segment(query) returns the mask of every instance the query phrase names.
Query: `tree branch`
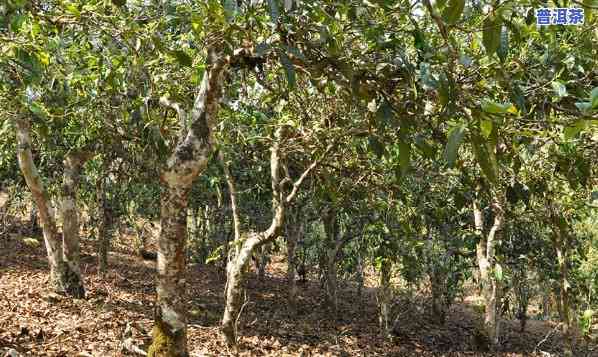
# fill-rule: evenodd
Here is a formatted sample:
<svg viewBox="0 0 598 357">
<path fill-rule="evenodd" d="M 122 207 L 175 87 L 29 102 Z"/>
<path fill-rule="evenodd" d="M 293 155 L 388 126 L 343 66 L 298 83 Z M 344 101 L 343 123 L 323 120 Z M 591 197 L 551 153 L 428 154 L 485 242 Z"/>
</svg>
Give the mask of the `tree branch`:
<svg viewBox="0 0 598 357">
<path fill-rule="evenodd" d="M 331 150 L 335 146 L 331 143 L 327 148 L 322 156 L 314 161 L 302 174 L 299 179 L 294 182 L 292 190 L 289 194 L 285 199 L 285 202 L 288 203 L 292 202 L 297 193 L 299 188 L 302 184 L 305 179 L 309 174 L 326 156 Z"/>
</svg>

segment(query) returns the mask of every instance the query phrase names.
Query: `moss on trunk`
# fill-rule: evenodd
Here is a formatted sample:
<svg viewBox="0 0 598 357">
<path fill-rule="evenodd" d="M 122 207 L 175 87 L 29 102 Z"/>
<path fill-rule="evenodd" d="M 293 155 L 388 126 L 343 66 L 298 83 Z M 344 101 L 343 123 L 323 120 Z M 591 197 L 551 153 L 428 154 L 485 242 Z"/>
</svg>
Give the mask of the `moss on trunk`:
<svg viewBox="0 0 598 357">
<path fill-rule="evenodd" d="M 157 318 L 152 331 L 152 344 L 148 350 L 148 357 L 183 357 L 188 356 L 188 352 L 181 352 L 181 345 L 185 347 L 186 339 L 184 335 L 184 331 L 179 331 L 173 334 L 169 330 L 166 324 L 162 320 Z"/>
</svg>

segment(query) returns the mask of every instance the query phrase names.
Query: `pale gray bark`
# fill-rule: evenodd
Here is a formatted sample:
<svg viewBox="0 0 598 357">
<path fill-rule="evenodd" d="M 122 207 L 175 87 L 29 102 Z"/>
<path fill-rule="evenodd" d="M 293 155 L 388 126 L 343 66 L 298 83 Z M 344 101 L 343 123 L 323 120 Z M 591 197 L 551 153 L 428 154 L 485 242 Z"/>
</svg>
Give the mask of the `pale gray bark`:
<svg viewBox="0 0 598 357">
<path fill-rule="evenodd" d="M 164 188 L 161 197 L 161 229 L 158 241 L 157 273 L 157 298 L 155 312 L 155 323 L 153 331 L 153 340 L 148 352 L 148 356 L 188 356 L 187 347 L 187 316 L 186 291 L 186 243 L 187 239 L 186 214 L 188 195 L 194 180 L 206 168 L 213 146 L 212 129 L 216 122 L 221 91 L 223 73 L 228 65 L 229 58 L 225 57 L 217 58 L 215 50 L 209 49 L 208 69 L 205 73 L 192 109 L 189 129 L 185 133 L 183 128 L 174 151 L 161 171 L 160 178 Z M 180 110 L 177 110 L 181 121 L 186 123 L 187 115 L 183 118 Z M 167 101 L 161 100 L 161 104 L 168 105 Z"/>
<path fill-rule="evenodd" d="M 503 224 L 504 210 L 500 193 L 496 193 L 493 199 L 492 208 L 494 216 L 494 220 L 488 234 L 484 236 L 484 228 L 483 215 L 478 201 L 474 198 L 473 204 L 474 220 L 476 232 L 480 239 L 476 247 L 476 252 L 482 290 L 485 305 L 484 324 L 485 332 L 493 347 L 497 346 L 499 342 L 500 326 L 498 319 L 498 304 L 500 288 L 500 283 L 496 277 L 495 247 L 499 238 L 498 233 L 502 228 Z"/>
<path fill-rule="evenodd" d="M 29 120 L 23 118 L 15 119 L 16 126 L 17 148 L 17 156 L 20 168 L 37 207 L 50 267 L 50 285 L 57 293 L 64 293 L 65 291 L 62 281 L 63 270 L 62 257 L 62 242 L 59 238 L 54 215 L 47 193 L 44 187 L 33 159 L 31 148 L 30 125 Z"/>
<path fill-rule="evenodd" d="M 17 156 L 20 168 L 37 206 L 47 252 L 50 269 L 50 286 L 55 292 L 80 298 L 84 296 L 84 292 L 79 265 L 79 230 L 78 213 L 75 201 L 75 197 L 78 173 L 84 158 L 74 154 L 69 155 L 64 161 L 64 180 L 62 190 L 61 212 L 63 217 L 63 240 L 59 238 L 53 209 L 34 162 L 31 149 L 30 121 L 24 118 L 15 119 L 17 131 Z"/>
<path fill-rule="evenodd" d="M 280 185 L 280 157 L 279 146 L 282 135 L 282 129 L 277 129 L 276 138 L 271 149 L 271 163 L 272 200 L 273 216 L 270 227 L 266 231 L 258 233 L 249 233 L 246 237 L 242 237 L 238 224 L 235 224 L 235 236 L 238 240 L 235 241 L 235 251 L 229 261 L 227 268 L 227 282 L 225 294 L 226 300 L 222 323 L 222 331 L 228 346 L 235 347 L 237 342 L 237 319 L 241 310 L 243 285 L 244 281 L 243 276 L 255 248 L 277 237 L 283 223 L 285 207 Z M 231 205 L 236 202 L 236 190 L 232 176 L 227 168 L 225 172 L 231 198 Z M 234 221 L 238 223 L 238 214 L 235 207 L 233 211 L 233 217 L 237 217 Z"/>
<path fill-rule="evenodd" d="M 287 272 L 288 296 L 291 307 L 295 307 L 297 293 L 296 270 L 297 264 L 296 249 L 299 237 L 303 235 L 304 229 L 304 222 L 299 219 L 297 210 L 292 210 L 289 215 L 286 226 L 287 254 Z"/>
<path fill-rule="evenodd" d="M 222 322 L 222 332 L 229 347 L 236 348 L 237 340 L 237 323 L 242 306 L 243 287 L 245 282 L 244 275 L 254 250 L 258 247 L 271 242 L 278 237 L 283 226 L 286 207 L 295 197 L 301 184 L 320 160 L 315 160 L 292 185 L 292 189 L 288 195 L 284 195 L 284 185 L 287 180 L 280 180 L 280 166 L 283 165 L 280 153 L 280 143 L 284 134 L 284 130 L 280 128 L 276 130 L 274 141 L 271 148 L 270 166 L 272 193 L 272 208 L 273 214 L 269 228 L 262 232 L 250 232 L 243 235 L 238 229 L 235 235 L 238 239 L 234 244 L 236 251 L 232 254 L 227 267 L 227 283 L 225 293 L 225 309 Z M 236 192 L 230 172 L 225 171 L 231 194 L 231 200 L 236 197 Z M 321 159 L 331 150 L 330 144 Z"/>
<path fill-rule="evenodd" d="M 76 202 L 76 190 L 78 186 L 80 171 L 84 162 L 88 159 L 87 153 L 79 152 L 75 152 L 67 155 L 63 163 L 63 179 L 61 203 L 60 207 L 61 211 L 63 228 L 63 258 L 66 265 L 65 270 L 66 288 L 71 296 L 84 297 L 85 293 L 80 267 L 80 237 L 79 214 Z"/>
<path fill-rule="evenodd" d="M 392 263 L 387 259 L 383 259 L 382 262 L 380 271 L 378 293 L 377 293 L 379 309 L 379 326 L 384 337 L 391 337 L 391 323 L 390 319 L 392 295 L 391 278 Z"/>
</svg>

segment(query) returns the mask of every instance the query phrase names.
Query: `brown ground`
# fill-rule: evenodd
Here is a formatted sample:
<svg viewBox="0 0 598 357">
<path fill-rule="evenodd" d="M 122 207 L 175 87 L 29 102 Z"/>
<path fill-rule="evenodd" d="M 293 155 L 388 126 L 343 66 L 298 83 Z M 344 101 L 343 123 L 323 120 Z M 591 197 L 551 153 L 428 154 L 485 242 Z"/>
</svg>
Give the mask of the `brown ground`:
<svg viewBox="0 0 598 357">
<path fill-rule="evenodd" d="M 264 282 L 259 282 L 252 276 L 249 282 L 248 299 L 240 323 L 242 356 L 251 356 L 559 356 L 561 338 L 551 322 L 530 321 L 528 331 L 520 335 L 516 321 L 505 321 L 503 331 L 503 350 L 499 353 L 485 353 L 475 349 L 474 325 L 479 322 L 479 315 L 467 303 L 455 304 L 444 325 L 438 325 L 420 307 L 399 301 L 395 309 L 400 312 L 398 336 L 391 342 L 378 335 L 375 299 L 371 288 L 360 301 L 353 289 L 345 288 L 340 295 L 340 312 L 336 321 L 332 321 L 330 312 L 321 305 L 322 293 L 318 283 L 312 282 L 302 285 L 297 312 L 292 312 L 285 297 L 284 262 L 276 257 Z M 82 263 L 87 291 L 87 299 L 73 300 L 50 294 L 46 291 L 47 267 L 43 245 L 33 246 L 26 244 L 21 233 L 0 236 L 0 357 L 11 348 L 27 356 L 122 356 L 121 345 L 123 331 L 128 323 L 140 326 L 133 329 L 135 340 L 147 347 L 154 303 L 154 263 L 146 262 L 135 256 L 120 241 L 110 258 L 111 270 L 105 278 L 98 277 L 91 242 L 84 241 Z M 222 311 L 223 274 L 213 266 L 190 266 L 188 272 L 190 313 L 189 346 L 191 356 L 220 356 L 228 354 L 218 333 L 218 324 Z M 598 350 L 592 353 L 581 341 L 577 356 L 598 356 Z M 538 344 L 550 331 L 554 331 L 538 349 L 551 354 L 532 353 Z"/>
</svg>

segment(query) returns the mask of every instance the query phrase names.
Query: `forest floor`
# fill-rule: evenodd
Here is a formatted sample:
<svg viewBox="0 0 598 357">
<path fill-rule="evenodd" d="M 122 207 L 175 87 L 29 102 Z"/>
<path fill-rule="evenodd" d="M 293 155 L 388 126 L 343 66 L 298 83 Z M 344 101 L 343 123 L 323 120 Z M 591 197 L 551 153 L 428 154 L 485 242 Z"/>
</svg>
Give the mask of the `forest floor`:
<svg viewBox="0 0 598 357">
<path fill-rule="evenodd" d="M 489 353 L 476 349 L 474 326 L 480 323 L 480 314 L 467 302 L 456 303 L 450 310 L 445 324 L 439 324 L 414 302 L 398 300 L 394 308 L 399 312 L 397 336 L 391 341 L 380 336 L 377 321 L 375 289 L 369 288 L 360 299 L 354 289 L 346 286 L 339 293 L 339 311 L 336 321 L 322 302 L 323 295 L 318 282 L 312 281 L 299 285 L 300 291 L 296 310 L 290 309 L 286 296 L 284 257 L 275 257 L 262 283 L 252 274 L 248 284 L 246 304 L 239 324 L 241 356 L 560 356 L 561 338 L 555 322 L 531 320 L 525 333 L 518 333 L 518 321 L 503 321 L 501 352 Z M 87 293 L 86 299 L 76 300 L 62 297 L 47 292 L 48 267 L 43 244 L 36 244 L 19 234 L 5 232 L 4 238 L 0 233 L 0 357 L 12 348 L 23 356 L 123 356 L 122 343 L 127 325 L 131 326 L 132 338 L 145 349 L 149 343 L 153 316 L 155 263 L 138 258 L 122 241 L 117 241 L 109 259 L 110 271 L 102 278 L 98 276 L 92 242 L 84 239 L 82 250 L 82 265 Z M 188 297 L 190 312 L 188 337 L 191 356 L 222 356 L 229 355 L 217 328 L 223 309 L 224 274 L 218 267 L 190 265 L 188 271 Z M 596 348 L 580 341 L 577 356 L 598 356 Z"/>
</svg>

